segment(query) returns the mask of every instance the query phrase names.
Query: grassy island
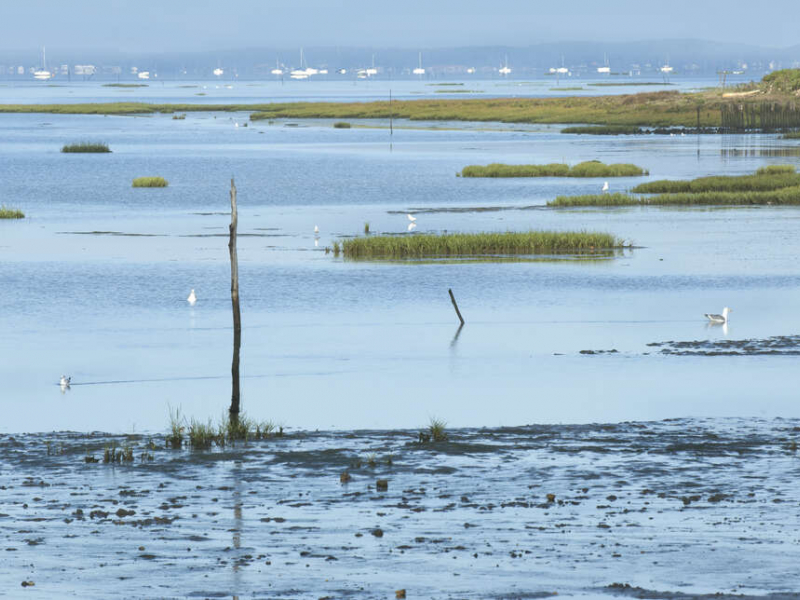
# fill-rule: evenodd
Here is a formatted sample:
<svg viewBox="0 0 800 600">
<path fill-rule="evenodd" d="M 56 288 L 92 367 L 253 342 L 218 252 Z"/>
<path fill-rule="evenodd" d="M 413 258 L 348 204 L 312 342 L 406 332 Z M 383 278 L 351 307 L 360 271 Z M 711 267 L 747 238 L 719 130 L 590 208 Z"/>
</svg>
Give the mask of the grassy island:
<svg viewBox="0 0 800 600">
<path fill-rule="evenodd" d="M 560 196 L 547 204 L 553 207 L 617 206 L 655 205 L 662 206 L 720 205 L 725 206 L 762 205 L 800 205 L 800 174 L 796 173 L 795 168 L 789 165 L 776 165 L 760 168 L 755 174 L 740 176 L 719 176 L 705 177 L 687 181 L 660 180 L 639 185 L 630 190 L 634 194 L 657 194 L 652 196 L 641 196 L 620 193 L 573 196 Z"/>
<path fill-rule="evenodd" d="M 633 164 L 605 164 L 598 161 L 586 161 L 573 166 L 561 163 L 554 163 L 543 165 L 513 165 L 494 163 L 485 166 L 473 165 L 465 167 L 460 173 L 460 177 L 496 177 L 500 178 L 517 177 L 580 177 L 584 178 L 599 177 L 618 177 L 647 175 L 649 172 Z"/>
<path fill-rule="evenodd" d="M 21 219 L 25 217 L 24 213 L 17 209 L 8 208 L 4 206 L 0 206 L 0 219 Z"/>
<path fill-rule="evenodd" d="M 168 181 L 162 177 L 156 176 L 154 177 L 139 177 L 134 179 L 132 183 L 132 187 L 162 188 L 168 186 Z"/>
<path fill-rule="evenodd" d="M 345 258 L 360 259 L 386 259 L 517 255 L 587 254 L 621 248 L 623 241 L 610 234 L 593 232 L 528 231 L 520 232 L 461 234 L 427 234 L 392 236 L 373 236 L 350 239 L 334 244 L 334 254 L 343 253 Z"/>
<path fill-rule="evenodd" d="M 111 151 L 107 144 L 99 142 L 80 142 L 64 145 L 61 150 L 62 153 L 110 153 Z"/>
</svg>

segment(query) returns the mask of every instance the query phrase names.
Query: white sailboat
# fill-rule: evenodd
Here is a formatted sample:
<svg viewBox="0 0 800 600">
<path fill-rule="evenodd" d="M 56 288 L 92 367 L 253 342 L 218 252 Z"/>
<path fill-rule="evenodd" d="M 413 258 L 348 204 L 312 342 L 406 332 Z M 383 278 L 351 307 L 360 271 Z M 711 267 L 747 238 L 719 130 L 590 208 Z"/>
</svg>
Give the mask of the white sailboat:
<svg viewBox="0 0 800 600">
<path fill-rule="evenodd" d="M 424 75 L 426 71 L 425 70 L 422 66 L 422 64 L 421 51 L 419 54 L 419 64 L 418 68 L 413 69 L 412 73 L 415 75 Z"/>
<path fill-rule="evenodd" d="M 499 69 L 499 73 L 504 76 L 505 76 L 509 75 L 512 71 L 511 70 L 508 66 L 508 62 L 507 55 L 505 57 L 505 64 Z"/>
<path fill-rule="evenodd" d="M 597 68 L 597 73 L 600 74 L 610 74 L 610 68 L 608 62 L 607 56 L 604 54 L 604 66 L 600 67 Z"/>
<path fill-rule="evenodd" d="M 213 70 L 213 74 L 218 77 L 222 76 L 224 74 L 224 70 L 222 68 L 218 67 Z"/>
<path fill-rule="evenodd" d="M 282 76 L 284 73 L 283 69 L 281 69 L 279 63 L 279 61 L 276 57 L 276 66 L 275 68 L 271 70 L 271 74 L 278 76 Z"/>
<path fill-rule="evenodd" d="M 52 78 L 53 74 L 47 70 L 46 66 L 46 62 L 45 47 L 43 47 L 42 50 L 43 59 L 42 64 L 42 68 L 33 72 L 33 74 L 35 79 L 40 80 L 48 80 Z"/>
</svg>

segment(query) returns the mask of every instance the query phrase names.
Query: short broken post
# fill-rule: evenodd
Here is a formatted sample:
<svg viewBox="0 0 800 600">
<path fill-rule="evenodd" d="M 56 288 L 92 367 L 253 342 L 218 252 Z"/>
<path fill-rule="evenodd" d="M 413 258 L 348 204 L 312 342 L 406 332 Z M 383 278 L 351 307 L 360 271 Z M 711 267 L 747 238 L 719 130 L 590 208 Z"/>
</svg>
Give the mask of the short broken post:
<svg viewBox="0 0 800 600">
<path fill-rule="evenodd" d="M 231 202 L 231 215 L 229 248 L 231 264 L 231 293 L 233 316 L 233 327 L 234 331 L 233 342 L 232 379 L 232 395 L 229 415 L 232 422 L 238 421 L 240 410 L 240 382 L 239 371 L 241 336 L 241 320 L 239 300 L 238 274 L 237 237 L 237 227 L 238 221 L 236 187 L 232 177 L 230 194 Z"/>
<path fill-rule="evenodd" d="M 459 319 L 462 326 L 463 326 L 465 322 L 461 314 L 451 289 L 448 289 L 449 295 L 456 313 Z"/>
</svg>

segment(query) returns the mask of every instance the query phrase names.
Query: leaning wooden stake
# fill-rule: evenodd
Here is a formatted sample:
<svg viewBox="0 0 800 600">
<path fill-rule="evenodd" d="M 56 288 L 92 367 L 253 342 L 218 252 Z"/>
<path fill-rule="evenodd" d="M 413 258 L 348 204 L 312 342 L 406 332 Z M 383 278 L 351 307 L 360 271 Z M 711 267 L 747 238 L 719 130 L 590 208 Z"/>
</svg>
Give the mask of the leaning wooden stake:
<svg viewBox="0 0 800 600">
<path fill-rule="evenodd" d="M 231 264 L 231 296 L 232 302 L 234 335 L 233 340 L 232 381 L 232 398 L 229 412 L 231 421 L 238 420 L 240 409 L 240 382 L 239 371 L 241 336 L 241 320 L 239 300 L 238 276 L 237 229 L 238 220 L 236 187 L 232 177 L 230 194 L 231 202 L 231 218 L 229 248 Z"/>
<path fill-rule="evenodd" d="M 451 289 L 448 289 L 449 294 L 456 313 L 461 323 L 463 326 L 465 322 L 461 314 Z"/>
</svg>

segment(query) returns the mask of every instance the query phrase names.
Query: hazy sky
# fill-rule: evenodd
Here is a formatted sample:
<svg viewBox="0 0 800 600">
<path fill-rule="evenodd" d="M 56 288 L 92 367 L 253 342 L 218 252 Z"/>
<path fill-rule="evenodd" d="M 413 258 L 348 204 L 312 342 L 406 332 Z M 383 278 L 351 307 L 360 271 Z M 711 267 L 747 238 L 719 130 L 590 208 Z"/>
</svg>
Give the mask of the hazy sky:
<svg viewBox="0 0 800 600">
<path fill-rule="evenodd" d="M 234 49 L 244 47 L 337 46 L 426 47 L 473 45 L 526 45 L 556 41 L 628 41 L 654 39 L 692 38 L 770 46 L 800 45 L 800 0 L 771 0 L 755 5 L 736 0 L 407 0 L 0 0 L 0 50 L 33 50 L 44 45 L 55 50 L 90 49 L 116 49 L 128 52 Z"/>
</svg>

